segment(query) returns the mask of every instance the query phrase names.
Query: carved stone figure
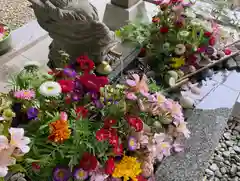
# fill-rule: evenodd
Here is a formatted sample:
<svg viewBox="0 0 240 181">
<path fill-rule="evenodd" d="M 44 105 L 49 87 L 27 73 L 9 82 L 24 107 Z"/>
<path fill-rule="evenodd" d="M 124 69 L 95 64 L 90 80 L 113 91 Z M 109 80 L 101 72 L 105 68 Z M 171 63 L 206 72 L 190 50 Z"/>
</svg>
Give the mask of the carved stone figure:
<svg viewBox="0 0 240 181">
<path fill-rule="evenodd" d="M 108 27 L 104 24 L 100 22 L 96 8 L 90 3 L 86 0 L 28 0 L 32 3 L 32 7 L 35 13 L 38 22 L 42 28 L 49 32 L 49 36 L 53 39 L 52 43 L 50 45 L 49 59 L 48 66 L 51 68 L 61 67 L 64 65 L 61 61 L 61 55 L 58 51 L 63 51 L 70 55 L 70 60 L 73 61 L 77 57 L 81 55 L 86 54 L 96 62 L 94 63 L 99 63 L 104 60 L 106 55 L 109 53 L 110 49 L 116 45 L 117 41 L 114 32 L 110 31 Z"/>
</svg>

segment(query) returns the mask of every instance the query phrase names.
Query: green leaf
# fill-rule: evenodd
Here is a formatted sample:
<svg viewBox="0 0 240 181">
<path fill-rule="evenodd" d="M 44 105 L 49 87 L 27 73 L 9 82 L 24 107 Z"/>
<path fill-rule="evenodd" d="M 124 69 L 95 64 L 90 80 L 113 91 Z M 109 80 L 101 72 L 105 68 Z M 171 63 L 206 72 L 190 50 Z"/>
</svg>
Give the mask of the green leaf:
<svg viewBox="0 0 240 181">
<path fill-rule="evenodd" d="M 9 169 L 14 172 L 26 172 L 26 171 L 20 164 L 17 164 L 9 166 Z"/>
</svg>

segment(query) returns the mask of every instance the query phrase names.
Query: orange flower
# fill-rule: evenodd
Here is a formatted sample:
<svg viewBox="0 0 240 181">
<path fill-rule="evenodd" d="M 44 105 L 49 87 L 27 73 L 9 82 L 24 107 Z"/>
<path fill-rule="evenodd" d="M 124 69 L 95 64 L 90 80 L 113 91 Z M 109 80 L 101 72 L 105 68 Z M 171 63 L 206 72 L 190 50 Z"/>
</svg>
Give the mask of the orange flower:
<svg viewBox="0 0 240 181">
<path fill-rule="evenodd" d="M 50 136 L 49 134 L 48 139 L 54 142 L 59 143 L 63 142 L 63 141 L 68 139 L 70 136 L 71 132 L 68 126 L 67 120 L 58 120 L 49 124 L 50 132 Z"/>
</svg>

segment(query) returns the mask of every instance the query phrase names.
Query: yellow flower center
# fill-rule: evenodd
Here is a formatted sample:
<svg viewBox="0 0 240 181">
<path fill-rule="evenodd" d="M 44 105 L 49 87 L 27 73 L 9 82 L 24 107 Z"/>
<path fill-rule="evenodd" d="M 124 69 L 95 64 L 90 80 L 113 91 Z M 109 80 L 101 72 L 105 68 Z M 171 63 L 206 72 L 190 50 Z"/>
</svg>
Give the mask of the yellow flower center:
<svg viewBox="0 0 240 181">
<path fill-rule="evenodd" d="M 50 91 L 54 89 L 54 87 L 50 86 L 46 88 L 48 89 L 46 90 Z"/>
<path fill-rule="evenodd" d="M 59 171 L 57 175 L 58 175 L 59 178 L 64 178 L 64 172 L 63 171 Z"/>
<path fill-rule="evenodd" d="M 23 92 L 24 96 L 29 96 L 31 94 L 27 91 L 25 91 Z"/>
<path fill-rule="evenodd" d="M 84 171 L 80 170 L 82 171 L 79 171 L 78 176 L 81 178 L 85 176 L 85 175 Z"/>
<path fill-rule="evenodd" d="M 130 146 L 134 146 L 135 144 L 134 140 L 130 140 L 130 144 L 129 142 Z"/>
<path fill-rule="evenodd" d="M 168 144 L 164 143 L 162 143 L 161 146 L 163 148 L 167 148 L 168 146 Z"/>
</svg>

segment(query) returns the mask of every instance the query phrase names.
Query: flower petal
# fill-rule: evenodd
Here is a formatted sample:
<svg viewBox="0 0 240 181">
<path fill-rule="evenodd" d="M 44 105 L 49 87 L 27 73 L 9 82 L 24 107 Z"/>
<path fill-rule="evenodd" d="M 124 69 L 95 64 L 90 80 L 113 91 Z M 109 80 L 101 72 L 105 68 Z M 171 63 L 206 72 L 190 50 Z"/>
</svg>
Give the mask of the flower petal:
<svg viewBox="0 0 240 181">
<path fill-rule="evenodd" d="M 8 168 L 6 167 L 0 167 L 0 177 L 5 177 L 6 176 L 8 172 Z"/>
<path fill-rule="evenodd" d="M 7 137 L 6 137 L 2 135 L 0 135 L 0 151 L 3 149 L 5 149 L 9 147 L 8 141 Z"/>
<path fill-rule="evenodd" d="M 133 79 L 134 77 L 135 82 L 139 82 L 140 80 L 140 78 L 138 74 L 132 74 Z"/>
<path fill-rule="evenodd" d="M 133 87 L 137 85 L 135 81 L 133 80 L 127 79 L 126 82 L 129 86 Z"/>
</svg>

